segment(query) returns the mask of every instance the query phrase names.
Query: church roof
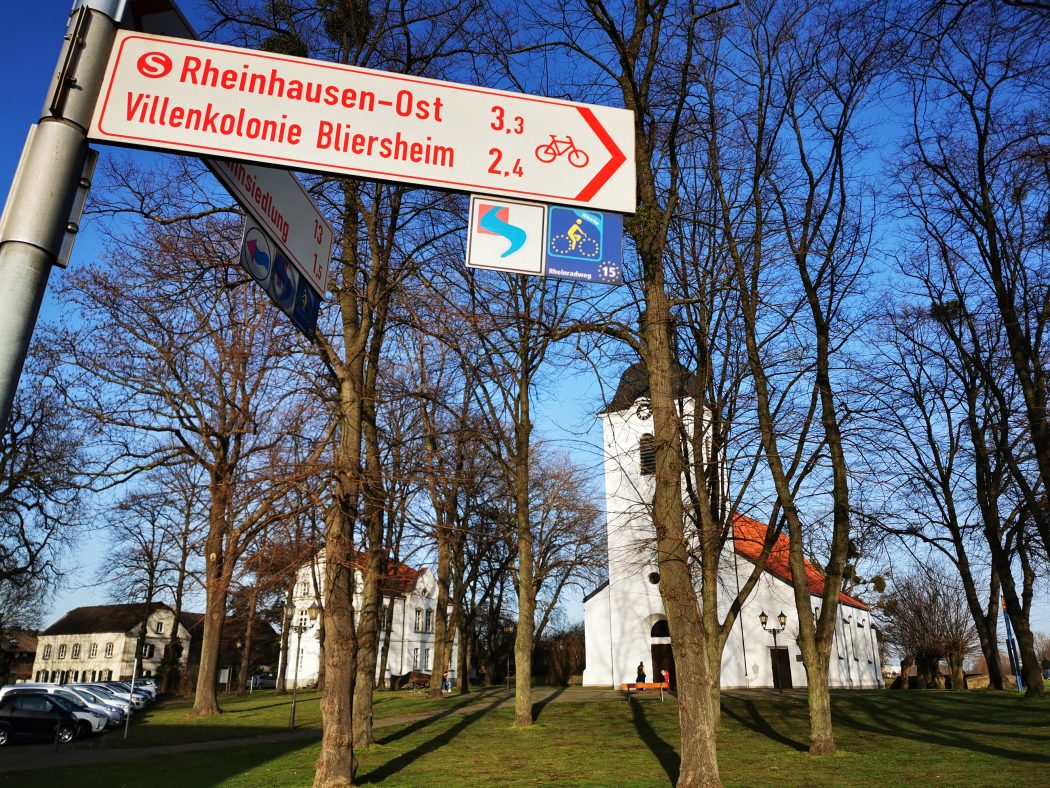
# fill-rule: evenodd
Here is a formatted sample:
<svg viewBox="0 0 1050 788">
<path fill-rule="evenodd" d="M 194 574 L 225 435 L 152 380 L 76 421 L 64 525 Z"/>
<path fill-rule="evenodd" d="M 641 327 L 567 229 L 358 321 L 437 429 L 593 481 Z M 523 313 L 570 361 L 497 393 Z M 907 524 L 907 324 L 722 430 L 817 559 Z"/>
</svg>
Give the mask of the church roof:
<svg viewBox="0 0 1050 788">
<path fill-rule="evenodd" d="M 625 410 L 631 407 L 639 398 L 647 395 L 649 391 L 649 380 L 647 366 L 644 361 L 639 361 L 626 368 L 622 374 L 614 396 L 607 406 L 600 413 L 609 413 Z M 695 388 L 695 374 L 689 372 L 683 367 L 677 366 L 673 380 L 673 397 L 693 397 Z"/>
<path fill-rule="evenodd" d="M 750 560 L 754 561 L 759 558 L 768 530 L 767 526 L 745 515 L 735 513 L 733 522 L 734 542 L 737 553 Z M 776 539 L 765 567 L 767 571 L 790 584 L 791 574 L 788 558 L 789 554 L 789 540 L 787 534 L 780 534 Z M 809 562 L 804 560 L 808 589 L 814 596 L 822 596 L 825 588 L 825 579 L 823 573 Z M 869 610 L 867 605 L 841 592 L 838 597 L 841 604 L 864 610 Z"/>
</svg>

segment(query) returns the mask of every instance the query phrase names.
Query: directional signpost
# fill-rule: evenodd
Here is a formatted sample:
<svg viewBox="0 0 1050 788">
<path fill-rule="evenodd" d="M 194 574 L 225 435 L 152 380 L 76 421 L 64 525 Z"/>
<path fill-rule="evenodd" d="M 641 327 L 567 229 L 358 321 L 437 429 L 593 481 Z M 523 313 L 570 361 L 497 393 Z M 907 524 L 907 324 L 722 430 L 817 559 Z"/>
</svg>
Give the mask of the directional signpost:
<svg viewBox="0 0 1050 788">
<path fill-rule="evenodd" d="M 633 115 L 629 111 L 475 87 L 225 46 L 121 31 L 117 36 L 89 134 L 94 140 L 369 178 L 623 212 L 634 211 Z"/>
</svg>

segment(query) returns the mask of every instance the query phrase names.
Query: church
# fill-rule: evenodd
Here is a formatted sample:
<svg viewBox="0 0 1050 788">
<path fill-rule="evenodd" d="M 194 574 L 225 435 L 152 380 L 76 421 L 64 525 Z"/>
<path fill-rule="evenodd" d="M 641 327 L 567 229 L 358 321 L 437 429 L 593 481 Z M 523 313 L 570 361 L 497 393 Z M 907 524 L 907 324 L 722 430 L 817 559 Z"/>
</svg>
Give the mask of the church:
<svg viewBox="0 0 1050 788">
<path fill-rule="evenodd" d="M 655 459 L 645 366 L 637 363 L 625 370 L 612 401 L 599 415 L 602 420 L 607 520 L 608 579 L 584 598 L 586 657 L 583 685 L 612 687 L 635 680 L 637 664 L 642 663 L 650 680 L 655 680 L 662 669 L 669 669 L 674 687 L 674 660 L 659 586 L 660 578 L 653 547 L 655 532 L 648 512 L 655 481 Z M 798 621 L 790 575 L 787 536 L 781 534 L 756 586 L 745 602 L 721 657 L 722 688 L 785 688 L 806 687 L 806 675 L 797 639 Z M 877 638 L 867 605 L 841 592 L 839 614 L 832 647 L 829 681 L 834 688 L 877 688 L 883 686 Z M 720 620 L 752 571 L 766 535 L 766 525 L 742 514 L 733 516 L 733 532 L 720 559 L 719 608 Z M 683 372 L 675 381 L 683 421 L 689 429 L 694 415 L 693 376 Z M 819 612 L 825 581 L 820 571 L 807 562 L 806 573 L 814 610 Z"/>
</svg>

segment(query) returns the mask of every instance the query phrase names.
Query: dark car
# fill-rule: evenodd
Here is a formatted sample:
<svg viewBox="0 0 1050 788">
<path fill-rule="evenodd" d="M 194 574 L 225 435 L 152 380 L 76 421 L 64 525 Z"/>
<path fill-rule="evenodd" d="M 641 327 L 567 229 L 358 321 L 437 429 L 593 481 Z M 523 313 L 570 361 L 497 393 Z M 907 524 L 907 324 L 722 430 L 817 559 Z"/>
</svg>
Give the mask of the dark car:
<svg viewBox="0 0 1050 788">
<path fill-rule="evenodd" d="M 17 738 L 56 739 L 62 743 L 68 743 L 76 737 L 77 721 L 72 714 L 58 702 L 45 693 L 27 693 L 25 694 L 10 694 L 0 699 L 0 746 L 8 744 L 12 740 Z"/>
<path fill-rule="evenodd" d="M 247 686 L 252 689 L 271 689 L 276 688 L 276 679 L 270 674 L 258 674 L 248 677 Z"/>
</svg>

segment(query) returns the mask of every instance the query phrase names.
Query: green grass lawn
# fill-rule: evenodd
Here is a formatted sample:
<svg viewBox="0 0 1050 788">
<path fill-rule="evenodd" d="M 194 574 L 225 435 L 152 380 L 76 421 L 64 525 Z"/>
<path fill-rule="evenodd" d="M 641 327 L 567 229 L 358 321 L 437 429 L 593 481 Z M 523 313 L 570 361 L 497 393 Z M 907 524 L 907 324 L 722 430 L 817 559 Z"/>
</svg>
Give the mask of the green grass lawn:
<svg viewBox="0 0 1050 788">
<path fill-rule="evenodd" d="M 839 752 L 818 759 L 805 754 L 807 727 L 804 695 L 747 693 L 725 695 L 719 745 L 720 770 L 725 784 L 743 786 L 1050 785 L 1050 701 L 1025 702 L 1014 694 L 915 692 L 834 693 L 833 703 Z M 359 754 L 361 784 L 448 786 L 566 784 L 647 786 L 672 784 L 678 768 L 678 704 L 648 697 L 625 701 L 553 702 L 536 709 L 537 723 L 530 729 L 514 730 L 511 709 L 494 707 L 503 695 L 495 694 L 474 709 L 377 730 L 379 745 Z M 262 745 L 247 740 L 241 746 L 104 765 L 71 767 L 0 776 L 0 785 L 152 786 L 309 786 L 319 742 L 301 740 Z M 418 697 L 380 696 L 377 703 L 377 717 L 443 707 L 463 702 L 460 698 L 431 701 Z M 151 725 L 155 733 L 170 727 L 185 735 L 185 710 L 168 703 L 131 734 L 140 738 Z M 245 714 L 280 717 L 276 706 L 264 708 L 259 697 L 243 702 Z M 218 738 L 237 728 L 222 720 L 193 723 Z M 316 723 L 317 699 L 309 699 Z"/>
<path fill-rule="evenodd" d="M 164 700 L 136 714 L 130 727 L 128 740 L 123 740 L 123 729 L 91 742 L 97 746 L 108 748 L 139 747 L 254 736 L 287 730 L 290 718 L 291 693 L 280 694 L 273 690 L 260 690 L 251 694 L 218 696 L 224 713 L 215 717 L 199 718 L 191 716 L 193 698 L 178 698 Z M 421 694 L 401 692 L 377 692 L 374 701 L 374 714 L 376 718 L 432 712 L 477 702 L 480 695 L 450 697 L 432 700 Z M 319 693 L 309 690 L 297 692 L 296 709 L 296 728 L 321 728 Z"/>
</svg>

